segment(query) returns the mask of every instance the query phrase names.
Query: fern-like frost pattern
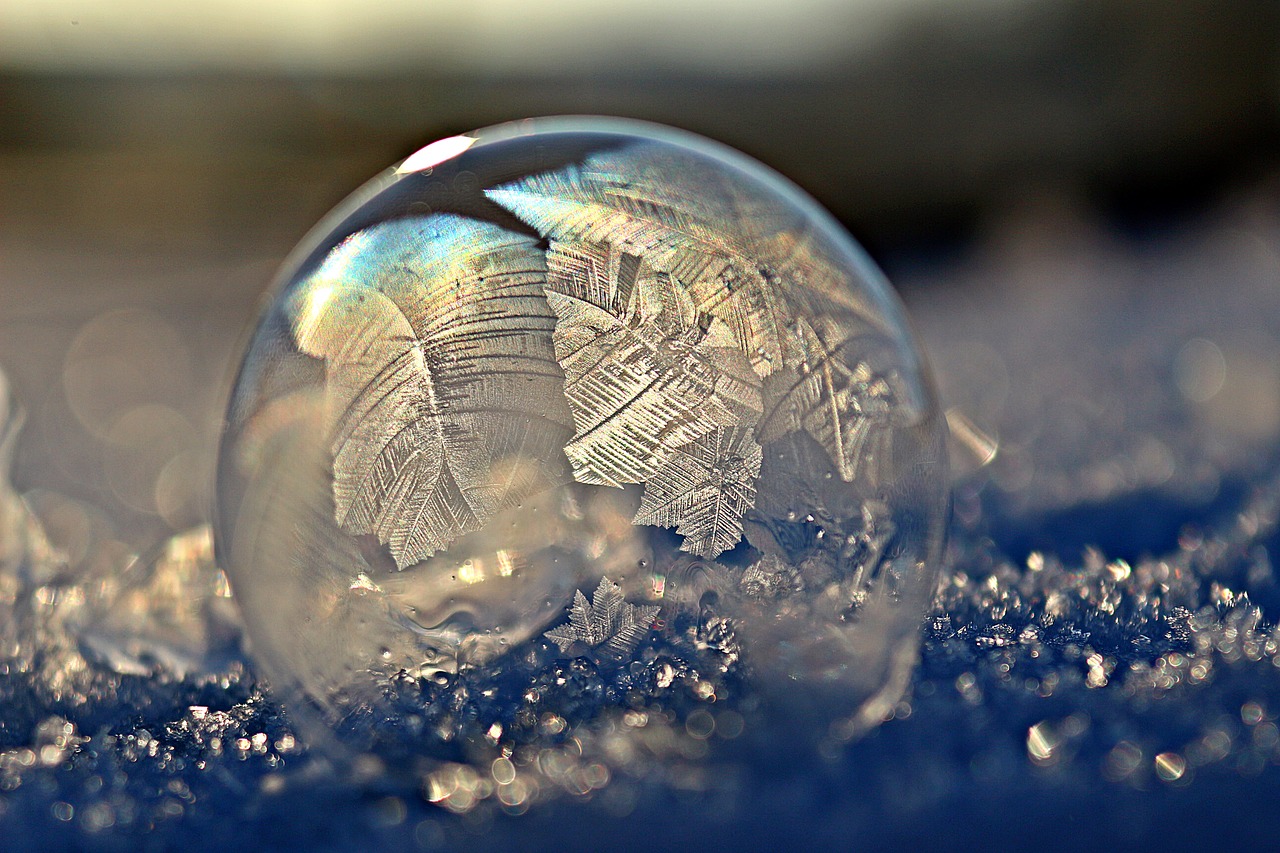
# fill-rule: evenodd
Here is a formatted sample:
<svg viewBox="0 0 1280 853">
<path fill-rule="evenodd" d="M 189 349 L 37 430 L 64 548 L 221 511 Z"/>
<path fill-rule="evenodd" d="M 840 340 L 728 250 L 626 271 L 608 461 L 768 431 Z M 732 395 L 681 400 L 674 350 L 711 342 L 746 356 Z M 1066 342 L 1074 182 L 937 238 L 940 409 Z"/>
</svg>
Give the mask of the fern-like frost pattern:
<svg viewBox="0 0 1280 853">
<path fill-rule="evenodd" d="M 635 518 L 636 523 L 675 528 L 684 537 L 682 548 L 698 556 L 713 558 L 735 546 L 741 540 L 744 514 L 753 507 L 762 461 L 762 450 L 746 427 L 716 430 L 676 449 L 646 483 L 642 502 Z"/>
<path fill-rule="evenodd" d="M 576 590 L 567 623 L 544 633 L 545 637 L 555 643 L 563 653 L 577 643 L 600 651 L 609 657 L 620 660 L 629 657 L 650 630 L 660 610 L 659 606 L 647 605 L 637 606 L 626 602 L 620 586 L 602 576 L 589 605 L 586 597 L 580 590 Z"/>
<path fill-rule="evenodd" d="M 531 240 L 498 227 L 458 217 L 444 215 L 389 221 L 354 235 L 334 250 L 302 289 L 293 310 L 295 341 L 302 352 L 325 359 L 329 428 L 334 458 L 334 496 L 336 520 L 351 534 L 376 534 L 402 569 L 444 549 L 459 536 L 479 529 L 498 511 L 570 478 L 561 449 L 572 433 L 573 418 L 566 403 L 562 375 L 550 341 L 555 319 L 544 297 L 545 258 Z"/>
<path fill-rule="evenodd" d="M 847 360 L 824 344 L 811 324 L 799 319 L 794 326 L 794 337 L 803 355 L 797 365 L 771 375 L 765 382 L 766 411 L 759 425 L 760 441 L 768 443 L 792 432 L 804 431 L 815 439 L 827 450 L 841 479 L 850 482 L 861 475 L 874 484 L 880 480 L 879 467 L 890 462 L 892 424 L 896 399 L 891 378 L 876 371 L 864 360 Z"/>
<path fill-rule="evenodd" d="M 672 449 L 716 428 L 756 422 L 761 410 L 760 383 L 723 323 L 713 318 L 704 327 L 684 288 L 667 274 L 647 272 L 638 281 L 627 284 L 617 298 L 628 305 L 621 317 L 588 300 L 591 294 L 556 276 L 549 280 L 547 298 L 558 320 L 554 337 L 556 355 L 565 374 L 565 390 L 574 415 L 575 435 L 564 449 L 580 482 L 613 486 L 645 482 Z M 563 251 L 555 246 L 552 257 Z"/>
<path fill-rule="evenodd" d="M 821 318 L 833 312 L 846 319 L 875 314 L 851 296 L 812 236 L 729 179 L 713 178 L 687 161 L 636 157 L 645 167 L 625 169 L 604 153 L 585 163 L 488 191 L 489 196 L 550 238 L 548 299 L 556 316 L 555 351 L 564 373 L 576 433 L 566 449 L 577 481 L 603 485 L 646 484 L 646 501 L 635 522 L 674 527 L 685 536 L 684 550 L 712 557 L 741 540 L 742 514 L 752 508 L 754 487 L 708 503 L 706 485 L 717 476 L 703 450 L 731 434 L 758 455 L 761 445 L 793 432 L 807 432 L 825 448 L 842 480 L 875 474 L 878 460 L 889 456 L 887 421 L 894 401 L 889 383 L 864 364 L 847 365 L 833 355 L 850 328 Z M 701 483 L 702 497 L 676 500 L 666 491 L 682 476 Z M 735 237 L 726 236 L 725 211 L 738 211 Z M 794 317 L 814 314 L 814 324 Z M 691 466 L 704 465 L 695 478 Z"/>
<path fill-rule="evenodd" d="M 551 244 L 547 299 L 556 315 L 555 350 L 566 377 L 565 389 L 575 420 L 575 436 L 564 449 L 578 481 L 601 485 L 646 484 L 646 492 L 661 488 L 656 479 L 675 455 L 688 460 L 702 460 L 684 451 L 704 437 L 756 423 L 762 410 L 761 383 L 724 321 L 699 313 L 687 289 L 671 274 L 652 270 L 644 260 L 607 243 Z M 702 518 L 706 503 L 670 504 L 666 513 L 638 513 L 634 522 L 715 533 L 685 538 L 683 549 L 708 557 L 735 545 L 742 535 L 742 514 L 751 505 L 726 500 L 715 518 Z M 751 443 L 749 427 L 743 434 Z"/>
<path fill-rule="evenodd" d="M 812 234 L 802 233 L 729 179 L 713 179 L 686 161 L 650 162 L 625 174 L 605 153 L 578 165 L 488 191 L 488 196 L 551 238 L 547 297 L 556 316 L 555 352 L 564 373 L 576 431 L 566 450 L 577 481 L 602 485 L 644 484 L 647 492 L 635 523 L 674 527 L 685 536 L 684 549 L 701 556 L 715 556 L 741 540 L 743 514 L 753 506 L 755 475 L 711 501 L 710 483 L 720 476 L 706 450 L 729 437 L 745 444 L 743 458 L 757 458 L 761 445 L 791 432 L 806 431 L 826 449 L 843 481 L 875 470 L 876 458 L 888 454 L 886 422 L 892 402 L 889 385 L 863 364 L 847 366 L 834 357 L 840 323 L 794 321 L 797 313 L 867 314 L 866 307 L 844 296 L 830 259 L 816 249 Z M 699 498 L 669 492 L 680 479 L 698 483 Z M 725 210 L 739 211 L 738 235 L 729 238 L 724 227 Z M 790 291 L 798 295 L 788 304 L 780 294 Z"/>
<path fill-rule="evenodd" d="M 685 286 L 698 312 L 721 319 L 760 377 L 767 376 L 781 362 L 788 343 L 781 324 L 788 311 L 778 298 L 777 289 L 764 280 L 757 261 L 724 235 L 723 216 L 712 213 L 714 206 L 700 203 L 698 191 L 687 195 L 672 194 L 683 178 L 710 193 L 706 175 L 650 174 L 622 178 L 605 163 L 534 176 L 515 184 L 488 191 L 489 196 L 543 233 L 563 242 L 606 244 L 643 259 L 653 269 L 672 275 Z M 689 168 L 683 164 L 672 164 L 674 168 Z"/>
<path fill-rule="evenodd" d="M 711 558 L 741 541 L 744 514 L 753 506 L 762 443 L 801 429 L 823 444 L 844 481 L 873 469 L 892 402 L 889 385 L 863 364 L 846 365 L 834 356 L 822 328 L 791 320 L 771 271 L 725 234 L 713 211 L 726 205 L 750 208 L 729 182 L 707 187 L 711 202 L 675 182 L 647 174 L 626 182 L 590 165 L 532 177 L 487 194 L 551 238 L 545 254 L 529 239 L 496 226 L 447 214 L 388 221 L 348 238 L 310 278 L 296 307 L 295 336 L 299 349 L 326 362 L 333 442 L 335 513 L 344 530 L 377 536 L 402 568 L 430 556 L 532 493 L 567 480 L 613 487 L 638 484 L 646 489 L 635 522 L 674 528 L 684 536 L 684 550 Z M 774 252 L 785 231 L 775 222 L 756 238 Z M 742 459 L 741 477 L 725 479 L 725 460 Z M 800 269 L 793 256 L 783 266 Z"/>
</svg>

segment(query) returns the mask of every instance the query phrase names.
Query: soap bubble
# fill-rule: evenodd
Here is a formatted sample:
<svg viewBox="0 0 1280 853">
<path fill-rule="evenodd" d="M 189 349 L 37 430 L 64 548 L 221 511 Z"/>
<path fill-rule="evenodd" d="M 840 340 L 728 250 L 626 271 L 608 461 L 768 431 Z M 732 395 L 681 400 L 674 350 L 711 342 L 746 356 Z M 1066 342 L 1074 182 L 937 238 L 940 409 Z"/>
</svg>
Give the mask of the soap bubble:
<svg viewBox="0 0 1280 853">
<path fill-rule="evenodd" d="M 609 119 L 524 121 L 434 143 L 363 188 L 313 231 L 284 266 L 249 344 L 231 396 L 218 473 L 218 548 L 265 675 L 317 737 L 371 720 L 363 745 L 378 741 L 380 730 L 415 731 L 389 685 L 420 684 L 423 704 L 470 673 L 584 657 L 605 672 L 673 648 L 712 680 L 732 672 L 794 728 L 847 737 L 883 718 L 900 696 L 915 659 L 920 619 L 935 582 L 949 501 L 945 430 L 928 376 L 894 296 L 878 271 L 824 210 L 775 173 L 731 150 L 670 129 Z"/>
</svg>

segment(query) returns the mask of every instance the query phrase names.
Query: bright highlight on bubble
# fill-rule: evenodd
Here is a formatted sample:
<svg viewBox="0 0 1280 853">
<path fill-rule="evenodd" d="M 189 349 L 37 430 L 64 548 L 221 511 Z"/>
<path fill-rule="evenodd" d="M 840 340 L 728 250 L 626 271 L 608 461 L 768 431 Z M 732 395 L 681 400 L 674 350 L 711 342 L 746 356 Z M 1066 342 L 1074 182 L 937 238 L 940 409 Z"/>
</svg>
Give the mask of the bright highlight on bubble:
<svg viewBox="0 0 1280 853">
<path fill-rule="evenodd" d="M 427 145 L 403 161 L 395 170 L 399 174 L 426 171 L 463 153 L 477 141 L 474 137 L 456 136 L 440 140 Z"/>
<path fill-rule="evenodd" d="M 700 656 L 710 697 L 716 672 L 739 671 L 787 724 L 847 736 L 878 721 L 896 702 L 914 659 L 919 621 L 934 584 L 949 502 L 944 420 L 895 296 L 857 246 L 812 200 L 753 160 L 696 137 L 649 125 L 605 120 L 525 121 L 431 144 L 359 192 L 308 237 L 282 272 L 244 358 L 231 400 L 219 467 L 219 548 L 258 657 L 274 687 L 327 728 L 359 714 L 393 721 L 400 710 L 382 705 L 389 680 L 442 683 L 518 659 L 587 658 L 606 670 L 668 645 Z"/>
</svg>

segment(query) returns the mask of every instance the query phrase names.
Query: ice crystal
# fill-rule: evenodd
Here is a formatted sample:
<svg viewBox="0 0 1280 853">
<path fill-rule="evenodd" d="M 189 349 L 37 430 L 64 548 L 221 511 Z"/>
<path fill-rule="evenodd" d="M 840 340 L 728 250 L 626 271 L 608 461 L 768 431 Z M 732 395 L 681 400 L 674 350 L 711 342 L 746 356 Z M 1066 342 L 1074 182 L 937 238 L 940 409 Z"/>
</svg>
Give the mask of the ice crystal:
<svg viewBox="0 0 1280 853">
<path fill-rule="evenodd" d="M 724 321 L 699 313 L 687 289 L 670 274 L 653 271 L 645 260 L 605 243 L 553 244 L 548 261 L 547 299 L 557 317 L 554 339 L 556 355 L 566 376 L 565 387 L 577 431 L 565 449 L 577 481 L 602 485 L 645 484 L 647 497 L 635 523 L 674 527 L 687 536 L 684 550 L 711 557 L 737 544 L 742 535 L 742 517 L 755 493 L 750 480 L 759 473 L 760 448 L 750 433 L 762 409 L 760 381 Z M 721 491 L 717 437 L 731 432 L 742 456 L 756 460 L 751 476 L 735 489 L 732 481 Z M 682 485 L 697 485 L 697 494 L 680 492 Z"/>
<path fill-rule="evenodd" d="M 617 283 L 608 289 L 629 306 L 620 317 L 590 300 L 586 286 L 553 275 L 546 296 L 556 316 L 555 349 L 566 377 L 565 386 L 577 432 L 565 448 L 577 481 L 612 486 L 645 482 L 674 449 L 715 428 L 755 424 L 761 409 L 759 382 L 722 322 L 698 315 L 685 289 L 666 274 L 649 272 L 637 281 Z"/>
<path fill-rule="evenodd" d="M 544 636 L 556 644 L 565 653 L 576 643 L 581 643 L 593 649 L 602 649 L 607 656 L 619 659 L 628 657 L 650 629 L 660 609 L 658 606 L 644 605 L 637 606 L 626 602 L 619 586 L 603 576 L 589 604 L 585 595 L 577 589 L 570 611 L 568 623 L 546 632 Z"/>
<path fill-rule="evenodd" d="M 325 359 L 334 467 L 334 491 L 336 519 L 352 534 L 376 534 L 402 568 L 447 547 L 457 536 L 480 529 L 493 514 L 569 478 L 559 462 L 571 421 L 550 339 L 554 318 L 543 295 L 545 258 L 528 238 L 482 223 L 448 215 L 386 222 L 354 236 L 334 251 L 301 292 L 295 335 L 301 351 Z"/>
<path fill-rule="evenodd" d="M 735 546 L 741 540 L 744 515 L 754 504 L 756 480 L 761 472 L 762 452 L 748 428 L 718 429 L 678 448 L 646 484 L 641 505 L 634 519 L 636 523 L 676 528 L 683 537 L 682 549 L 699 556 L 713 558 Z"/>
<path fill-rule="evenodd" d="M 722 215 L 714 200 L 735 208 L 747 203 L 724 178 L 679 157 L 638 174 L 627 174 L 607 157 L 596 157 L 590 166 L 530 177 L 514 184 L 487 191 L 488 196 L 557 241 L 581 243 L 605 243 L 642 258 L 654 269 L 675 276 L 688 287 L 699 311 L 723 320 L 760 377 L 767 375 L 780 363 L 788 343 L 782 319 L 789 312 L 781 303 L 778 290 L 766 281 L 749 249 L 726 238 Z M 753 221 L 749 214 L 738 221 Z"/>
<path fill-rule="evenodd" d="M 890 377 L 874 370 L 865 358 L 846 359 L 847 345 L 834 351 L 825 344 L 812 324 L 799 319 L 794 326 L 795 338 L 803 355 L 797 368 L 788 368 L 772 375 L 765 381 L 766 412 L 759 425 L 760 442 L 767 443 L 793 432 L 804 432 L 816 439 L 828 453 L 842 479 L 850 482 L 866 470 L 871 482 L 876 482 L 878 465 L 889 463 L 891 432 L 889 427 L 895 415 L 896 397 Z M 873 352 L 879 347 L 874 339 L 861 342 L 860 352 Z"/>
</svg>

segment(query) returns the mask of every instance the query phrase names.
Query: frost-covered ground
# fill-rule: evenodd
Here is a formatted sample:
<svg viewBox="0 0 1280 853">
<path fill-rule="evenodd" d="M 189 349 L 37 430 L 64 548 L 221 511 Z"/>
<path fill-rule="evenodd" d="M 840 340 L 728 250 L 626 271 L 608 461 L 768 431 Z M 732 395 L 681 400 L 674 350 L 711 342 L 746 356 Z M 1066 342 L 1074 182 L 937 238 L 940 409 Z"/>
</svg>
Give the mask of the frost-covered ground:
<svg viewBox="0 0 1280 853">
<path fill-rule="evenodd" d="M 1280 593 L 1272 561 L 1280 546 L 1280 195 L 1272 186 L 1224 204 L 1216 213 L 1151 233 L 1123 236 L 1059 207 L 1028 205 L 963 254 L 894 270 L 949 405 L 958 406 L 1002 443 L 996 462 L 958 484 L 949 566 L 923 630 L 922 665 L 894 717 L 866 738 L 822 758 L 808 751 L 809 733 L 776 724 L 762 735 L 747 696 L 707 694 L 706 681 L 670 651 L 650 645 L 635 666 L 617 670 L 528 658 L 501 682 L 451 690 L 436 719 L 437 759 L 418 776 L 393 774 L 369 759 L 338 767 L 309 751 L 255 679 L 202 529 L 160 546 L 153 528 L 47 486 L 0 502 L 0 849 L 543 849 L 554 850 L 946 848 L 1138 848 L 1273 844 L 1280 827 Z M 214 400 L 233 324 L 222 321 L 178 338 L 194 351 L 187 373 L 200 401 Z M 448 740 L 469 719 L 503 719 L 521 743 L 509 756 L 468 764 L 490 746 Z M 136 434 L 103 441 L 135 453 L 134 467 L 95 462 L 114 497 L 132 498 L 130 472 L 150 462 Z M 197 500 L 176 486 L 144 495 L 169 522 L 198 522 Z M 26 480 L 39 480 L 22 454 L 57 458 L 56 431 L 23 434 L 13 447 Z M 74 382 L 79 356 L 66 355 L 62 379 L 76 417 L 107 404 Z M 165 450 L 205 472 L 201 441 Z M 194 420 L 207 408 L 141 401 Z"/>
</svg>

